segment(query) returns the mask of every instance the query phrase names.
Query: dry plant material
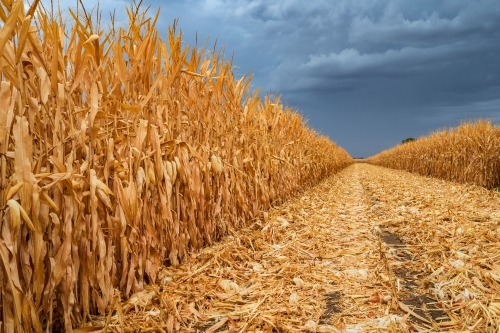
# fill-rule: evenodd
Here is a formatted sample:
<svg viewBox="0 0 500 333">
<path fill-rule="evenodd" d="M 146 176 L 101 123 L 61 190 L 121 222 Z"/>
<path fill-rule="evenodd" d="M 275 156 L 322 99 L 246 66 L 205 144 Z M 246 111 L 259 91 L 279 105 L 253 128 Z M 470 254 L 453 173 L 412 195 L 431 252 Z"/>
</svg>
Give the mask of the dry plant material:
<svg viewBox="0 0 500 333">
<path fill-rule="evenodd" d="M 492 188 L 500 186 L 500 128 L 489 121 L 478 121 L 474 123 L 466 122 L 455 128 L 437 132 L 425 137 L 396 146 L 369 158 L 368 163 L 391 168 L 403 170 L 442 179 Z"/>
<path fill-rule="evenodd" d="M 500 195 L 480 187 L 463 185 L 365 164 L 356 164 L 332 176 L 296 198 L 270 211 L 266 219 L 234 232 L 213 246 L 192 254 L 186 263 L 173 267 L 163 267 L 160 271 L 158 281 L 125 301 L 112 307 L 109 322 L 105 316 L 95 317 L 80 332 L 96 331 L 121 332 L 147 331 L 172 332 L 332 332 L 352 333 L 373 332 L 480 332 L 497 333 L 500 326 L 499 298 L 500 218 Z"/>
<path fill-rule="evenodd" d="M 250 94 L 249 77 L 235 78 L 231 63 L 221 60 L 222 55 L 184 46 L 175 26 L 169 30 L 167 41 L 162 41 L 155 27 L 158 16 L 150 17 L 139 6 L 127 9 L 129 24 L 123 28 L 114 24 L 108 32 L 100 28 L 99 16 L 80 9 L 69 12 L 75 22 L 68 32 L 63 22 L 40 9 L 36 0 L 26 11 L 24 2 L 2 0 L 0 4 L 0 72 L 0 322 L 3 332 L 39 332 L 62 328 L 67 332 L 87 321 L 95 314 L 104 314 L 134 293 L 149 292 L 144 285 L 158 281 L 158 270 L 164 262 L 175 266 L 187 260 L 190 252 L 211 244 L 222 236 L 258 221 L 263 212 L 352 163 L 352 159 L 345 151 L 307 127 L 299 114 L 281 105 L 279 99 L 260 99 L 257 94 Z M 150 294 L 146 294 L 133 305 L 140 308 Z M 196 306 L 181 310 L 196 314 Z M 235 286 L 228 283 L 228 295 Z M 192 279 L 201 274 L 193 271 Z"/>
<path fill-rule="evenodd" d="M 363 188 L 359 182 L 357 170 L 349 167 L 279 207 L 270 210 L 265 219 L 232 233 L 220 242 L 191 255 L 186 263 L 173 267 L 165 267 L 160 270 L 158 281 L 118 306 L 108 326 L 108 331 L 119 332 L 129 331 L 202 332 L 359 332 L 405 328 L 404 317 L 385 313 L 390 306 L 386 301 L 374 300 L 374 296 L 390 296 L 390 288 L 381 282 L 379 277 L 386 269 L 379 256 L 378 235 L 372 232 L 373 223 L 365 216 L 368 210 L 363 198 Z M 81 330 L 99 330 L 105 326 L 106 317 L 96 317 Z"/>
<path fill-rule="evenodd" d="M 496 310 L 500 299 L 499 259 L 500 255 L 500 194 L 475 185 L 464 185 L 373 166 L 364 166 L 361 171 L 367 199 L 370 204 L 370 219 L 376 224 L 382 239 L 392 235 L 382 254 L 388 264 L 388 281 L 393 284 L 398 301 L 404 305 L 400 309 L 409 314 L 413 326 L 420 331 L 487 332 L 496 333 L 500 328 L 500 313 Z M 400 243 L 393 241 L 397 237 Z"/>
</svg>

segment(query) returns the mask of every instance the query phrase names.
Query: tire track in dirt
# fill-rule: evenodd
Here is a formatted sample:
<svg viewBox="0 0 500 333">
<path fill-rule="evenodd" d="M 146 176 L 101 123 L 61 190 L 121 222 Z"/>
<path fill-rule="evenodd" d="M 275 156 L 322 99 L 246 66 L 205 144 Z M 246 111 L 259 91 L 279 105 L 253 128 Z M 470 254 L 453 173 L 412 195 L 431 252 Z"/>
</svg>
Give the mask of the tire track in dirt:
<svg viewBox="0 0 500 333">
<path fill-rule="evenodd" d="M 500 293 L 500 279 L 495 278 L 500 272 L 500 195 L 480 187 L 459 184 L 369 165 L 358 168 L 369 206 L 367 215 L 376 227 L 381 239 L 381 253 L 386 264 L 388 273 L 386 279 L 391 284 L 395 314 L 407 313 L 407 328 L 411 331 L 437 332 L 441 331 L 480 332 L 498 332 L 500 328 Z"/>
<path fill-rule="evenodd" d="M 418 330 L 433 328 L 441 331 L 440 325 L 445 326 L 451 323 L 446 313 L 436 305 L 437 301 L 426 291 L 419 288 L 421 270 L 413 270 L 406 267 L 408 266 L 416 268 L 414 264 L 418 260 L 411 251 L 411 247 L 402 241 L 398 234 L 388 231 L 386 223 L 376 224 L 380 216 L 387 216 L 390 212 L 380 199 L 381 191 L 395 191 L 394 187 L 390 186 L 393 170 L 378 169 L 379 173 L 375 173 L 373 167 L 358 167 L 358 177 L 363 184 L 365 201 L 369 202 L 370 209 L 365 212 L 372 222 L 373 230 L 379 235 L 380 259 L 385 263 L 385 272 L 380 275 L 381 280 L 390 287 L 391 295 L 389 312 L 394 314 L 392 318 L 400 324 L 400 329 L 410 330 L 414 328 Z M 390 206 L 401 207 L 398 200 L 391 200 Z M 374 195 L 374 188 L 378 189 L 379 196 Z M 395 223 L 390 218 L 386 222 Z M 409 206 L 410 211 L 416 208 Z"/>
</svg>

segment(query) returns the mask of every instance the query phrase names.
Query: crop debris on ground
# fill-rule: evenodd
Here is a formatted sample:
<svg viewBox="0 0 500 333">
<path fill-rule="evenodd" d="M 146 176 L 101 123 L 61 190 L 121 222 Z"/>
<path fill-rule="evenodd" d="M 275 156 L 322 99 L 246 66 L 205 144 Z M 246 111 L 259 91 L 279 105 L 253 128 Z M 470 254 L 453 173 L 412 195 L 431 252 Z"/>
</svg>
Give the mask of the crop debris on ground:
<svg viewBox="0 0 500 333">
<path fill-rule="evenodd" d="M 150 285 L 127 301 L 115 303 L 108 316 L 97 318 L 81 331 L 131 332 L 135 330 L 173 332 L 404 332 L 497 332 L 500 324 L 500 195 L 480 187 L 463 185 L 365 164 L 356 164 L 329 178 L 300 196 L 271 211 L 267 218 L 232 234 L 213 246 L 192 254 L 187 263 L 172 267 L 164 267 L 159 274 L 159 283 Z"/>
</svg>

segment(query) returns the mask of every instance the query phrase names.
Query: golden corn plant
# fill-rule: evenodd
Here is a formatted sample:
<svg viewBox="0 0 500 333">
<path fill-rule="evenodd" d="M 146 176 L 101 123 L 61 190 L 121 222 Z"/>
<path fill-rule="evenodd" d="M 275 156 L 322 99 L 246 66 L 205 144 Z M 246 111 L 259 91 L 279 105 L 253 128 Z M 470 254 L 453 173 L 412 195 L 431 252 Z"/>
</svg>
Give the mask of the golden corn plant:
<svg viewBox="0 0 500 333">
<path fill-rule="evenodd" d="M 124 298 L 142 289 L 147 281 L 154 281 L 162 263 L 175 265 L 187 259 L 189 252 L 211 244 L 230 230 L 239 228 L 260 217 L 262 212 L 353 162 L 345 151 L 307 127 L 299 114 L 281 105 L 279 99 L 260 99 L 257 93 L 249 93 L 249 77 L 235 78 L 231 63 L 222 60 L 222 55 L 184 46 L 175 26 L 169 30 L 167 40 L 163 42 L 154 26 L 159 16 L 150 17 L 137 6 L 127 10 L 129 25 L 102 31 L 89 13 L 69 11 L 74 22 L 67 32 L 62 19 L 54 19 L 39 8 L 37 0 L 26 10 L 23 1 L 1 0 L 0 71 L 0 207 L 0 332 L 40 332 L 58 328 L 70 331 L 96 313 L 103 314 L 118 297 Z"/>
<path fill-rule="evenodd" d="M 424 175 L 462 183 L 467 183 L 490 188 L 500 187 L 500 128 L 490 121 L 479 120 L 475 122 L 466 122 L 457 127 L 437 132 L 417 140 L 405 143 L 380 153 L 368 159 L 369 163 L 391 168 L 404 170 Z"/>
</svg>

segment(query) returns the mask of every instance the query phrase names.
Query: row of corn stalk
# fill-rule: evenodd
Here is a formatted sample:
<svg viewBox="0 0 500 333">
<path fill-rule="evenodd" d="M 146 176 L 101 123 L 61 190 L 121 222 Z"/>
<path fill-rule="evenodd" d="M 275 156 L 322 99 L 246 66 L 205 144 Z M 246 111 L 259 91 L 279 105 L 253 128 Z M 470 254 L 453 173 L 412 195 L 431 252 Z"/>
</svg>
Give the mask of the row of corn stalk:
<svg viewBox="0 0 500 333">
<path fill-rule="evenodd" d="M 211 244 L 230 230 L 239 228 L 258 218 L 262 212 L 353 162 L 345 151 L 307 127 L 299 114 L 281 105 L 279 99 L 260 99 L 257 93 L 250 93 L 248 77 L 235 78 L 231 63 L 223 60 L 221 54 L 184 46 L 175 26 L 168 31 L 168 39 L 163 41 L 155 27 L 158 16 L 150 17 L 138 7 L 127 9 L 129 25 L 101 31 L 94 16 L 82 10 L 69 12 L 73 21 L 71 28 L 39 8 L 37 0 L 27 9 L 23 1 L 2 0 L 0 6 L 0 72 L 0 332 L 39 332 L 63 328 L 67 333 L 97 313 L 103 314 L 116 297 L 124 298 L 142 289 L 147 281 L 155 281 L 158 270 L 163 263 L 175 265 L 185 260 L 189 252 Z"/>
<path fill-rule="evenodd" d="M 403 170 L 446 180 L 492 188 L 500 186 L 500 128 L 490 121 L 480 120 L 475 122 L 466 122 L 457 127 L 437 132 L 425 137 L 399 145 L 391 149 L 382 152 L 368 159 L 369 163 L 386 167 Z"/>
</svg>

